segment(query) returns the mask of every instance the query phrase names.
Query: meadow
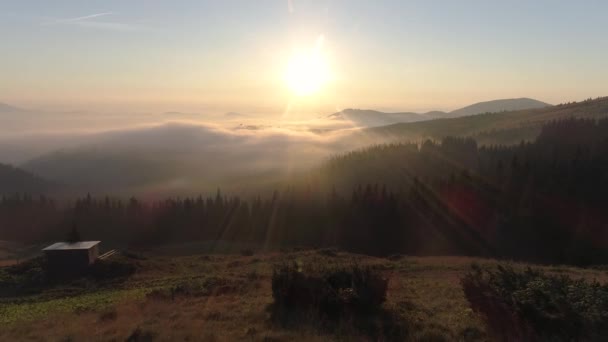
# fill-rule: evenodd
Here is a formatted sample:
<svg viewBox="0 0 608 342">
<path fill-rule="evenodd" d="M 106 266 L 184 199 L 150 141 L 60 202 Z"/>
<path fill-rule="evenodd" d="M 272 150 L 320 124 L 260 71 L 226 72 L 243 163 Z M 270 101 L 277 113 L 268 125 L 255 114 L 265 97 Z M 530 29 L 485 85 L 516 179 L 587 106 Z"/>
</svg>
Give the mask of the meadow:
<svg viewBox="0 0 608 342">
<path fill-rule="evenodd" d="M 492 333 L 487 330 L 485 319 L 471 309 L 461 286 L 461 280 L 471 269 L 472 262 L 483 267 L 494 267 L 498 262 L 494 260 L 464 257 L 415 257 L 396 255 L 386 258 L 380 258 L 348 253 L 332 249 L 292 249 L 277 252 L 203 255 L 160 255 L 150 252 L 124 253 L 107 261 L 113 265 L 131 265 L 136 272 L 128 276 L 111 277 L 105 270 L 103 278 L 87 277 L 61 282 L 34 290 L 29 294 L 0 297 L 0 340 L 39 340 L 70 341 L 91 340 L 118 341 L 183 340 L 228 341 L 240 340 L 251 341 L 391 340 L 380 332 L 371 335 L 354 325 L 343 322 L 330 331 L 311 321 L 294 326 L 283 326 L 272 319 L 272 279 L 274 267 L 287 261 L 304 267 L 312 265 L 358 265 L 372 267 L 389 280 L 386 301 L 382 305 L 407 332 L 407 339 L 416 341 L 443 340 L 477 341 L 493 339 Z M 605 284 L 608 280 L 608 272 L 599 268 L 585 269 L 566 266 L 534 266 L 550 274 L 568 276 L 575 279 L 595 280 Z M 526 269 L 527 264 L 509 263 L 515 270 Z M 0 280 L 7 282 L 7 268 L 1 268 Z"/>
</svg>

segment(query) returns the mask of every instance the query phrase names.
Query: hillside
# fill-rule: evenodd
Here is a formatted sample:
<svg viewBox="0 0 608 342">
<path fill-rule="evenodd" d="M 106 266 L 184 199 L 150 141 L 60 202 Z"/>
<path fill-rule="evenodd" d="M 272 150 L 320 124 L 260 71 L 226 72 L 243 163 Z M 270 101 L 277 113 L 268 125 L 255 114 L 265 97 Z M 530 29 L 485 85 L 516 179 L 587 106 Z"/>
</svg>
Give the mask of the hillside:
<svg viewBox="0 0 608 342">
<path fill-rule="evenodd" d="M 13 113 L 20 112 L 23 111 L 19 108 L 9 105 L 5 103 L 0 103 L 0 114 L 7 113 Z"/>
<path fill-rule="evenodd" d="M 57 186 L 32 174 L 21 169 L 13 167 L 13 166 L 0 163 L 0 195 L 18 193 L 39 194 L 46 193 Z"/>
<path fill-rule="evenodd" d="M 60 151 L 41 156 L 25 163 L 22 167 L 28 171 L 43 175 L 49 179 L 85 189 L 85 192 L 103 189 L 119 189 L 123 187 L 133 187 L 154 184 L 155 182 L 166 181 L 172 177 L 170 173 L 171 168 L 170 161 L 149 160 L 134 152 L 123 152 L 106 150 L 102 151 L 90 148 L 83 148 L 70 151 Z M 172 167 L 179 167 L 173 163 Z"/>
<path fill-rule="evenodd" d="M 485 113 L 494 113 L 547 107 L 549 104 L 529 98 L 520 98 L 518 99 L 503 99 L 476 103 L 450 112 L 436 111 L 432 111 L 424 113 L 404 112 L 390 113 L 372 110 L 356 109 L 348 109 L 325 116 L 325 119 L 345 121 L 350 122 L 354 125 L 368 127 L 381 126 L 399 123 L 410 123 L 429 120 L 447 118 L 452 118 Z"/>
<path fill-rule="evenodd" d="M 371 127 L 387 125 L 402 122 L 415 122 L 427 120 L 430 118 L 425 114 L 421 114 L 410 112 L 389 113 L 372 110 L 356 109 L 345 109 L 345 110 L 328 115 L 325 117 L 326 119 L 350 122 L 354 125 L 359 126 Z"/>
<path fill-rule="evenodd" d="M 369 140 L 377 142 L 394 141 L 417 141 L 423 139 L 440 139 L 447 136 L 474 137 L 480 144 L 509 144 L 518 143 L 522 140 L 532 141 L 538 134 L 542 125 L 550 121 L 568 118 L 587 118 L 596 119 L 608 116 L 608 97 L 598 98 L 598 99 L 543 108 L 521 110 L 515 111 L 466 116 L 457 118 L 441 119 L 412 123 L 404 123 L 366 129 L 359 135 Z"/>
<path fill-rule="evenodd" d="M 452 118 L 479 114 L 484 113 L 494 113 L 510 111 L 514 111 L 532 109 L 543 108 L 551 106 L 550 104 L 528 98 L 520 98 L 516 99 L 504 99 L 482 102 L 467 106 L 463 108 L 449 112 L 447 116 Z"/>
<path fill-rule="evenodd" d="M 374 336 L 393 326 L 402 326 L 407 331 L 408 340 L 463 341 L 482 341 L 490 339 L 485 323 L 478 314 L 471 309 L 459 281 L 469 269 L 472 262 L 490 266 L 496 263 L 492 260 L 461 257 L 406 257 L 394 256 L 389 259 L 377 258 L 331 250 L 291 250 L 293 251 L 261 253 L 249 256 L 233 255 L 201 255 L 181 256 L 161 255 L 157 250 L 141 255 L 130 253 L 110 261 L 114 267 L 127 264 L 135 265 L 137 271 L 127 279 L 99 280 L 88 279 L 74 280 L 71 284 L 57 285 L 34 295 L 3 298 L 0 310 L 0 340 L 119 340 L 130 340 L 283 341 L 372 340 Z M 300 322 L 295 326 L 283 326 L 272 321 L 272 295 L 271 280 L 273 266 L 293 259 L 304 265 L 318 264 L 333 265 L 356 263 L 376 268 L 389 279 L 386 302 L 381 306 L 391 315 L 371 324 L 379 324 L 380 332 L 346 325 L 332 331 L 321 330 L 319 326 Z M 593 279 L 605 282 L 607 277 L 603 271 L 560 266 L 544 267 L 534 266 L 549 272 L 576 278 Z M 518 270 L 529 265 L 513 264 Z"/>
<path fill-rule="evenodd" d="M 299 137 L 287 135 L 244 130 L 229 131 L 196 124 L 167 124 L 145 128 L 106 132 L 82 137 L 78 143 L 57 151 L 40 155 L 20 165 L 25 169 L 51 180 L 80 187 L 81 192 L 119 192 L 131 195 L 144 188 L 153 192 L 188 194 L 212 191 L 230 184 L 240 186 L 239 182 L 253 180 L 257 184 L 263 183 L 267 178 L 276 179 L 277 173 L 288 168 L 302 168 L 328 154 L 328 147 L 308 136 Z M 293 161 L 295 154 L 305 158 Z"/>
</svg>

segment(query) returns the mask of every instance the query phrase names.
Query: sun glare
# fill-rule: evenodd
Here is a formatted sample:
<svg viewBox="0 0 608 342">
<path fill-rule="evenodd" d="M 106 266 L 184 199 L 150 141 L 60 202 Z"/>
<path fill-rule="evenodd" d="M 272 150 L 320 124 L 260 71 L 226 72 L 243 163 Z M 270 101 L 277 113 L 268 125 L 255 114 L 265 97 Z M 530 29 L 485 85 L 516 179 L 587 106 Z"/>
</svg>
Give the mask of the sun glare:
<svg viewBox="0 0 608 342">
<path fill-rule="evenodd" d="M 329 79 L 330 74 L 328 65 L 325 57 L 322 52 L 323 37 L 320 36 L 313 49 L 306 51 L 297 51 L 293 53 L 288 63 L 285 75 L 285 80 L 288 87 L 296 96 L 309 96 L 319 92 Z"/>
</svg>

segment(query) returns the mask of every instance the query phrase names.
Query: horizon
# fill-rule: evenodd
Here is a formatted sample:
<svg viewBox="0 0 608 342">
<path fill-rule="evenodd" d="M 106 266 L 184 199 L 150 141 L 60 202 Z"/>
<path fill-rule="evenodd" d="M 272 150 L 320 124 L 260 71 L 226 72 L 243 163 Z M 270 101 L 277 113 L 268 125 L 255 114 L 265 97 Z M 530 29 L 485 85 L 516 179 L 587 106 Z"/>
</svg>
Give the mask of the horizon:
<svg viewBox="0 0 608 342">
<path fill-rule="evenodd" d="M 608 95 L 608 1 L 388 0 L 0 0 L 0 287 L 0 341 L 42 340 L 81 341 L 427 341 L 586 341 L 608 336 Z M 97 241 L 82 249 L 52 249 L 60 242 Z"/>
<path fill-rule="evenodd" d="M 461 109 L 473 105 L 497 101 L 520 100 L 531 100 L 543 102 L 550 106 L 571 102 L 580 102 L 593 97 L 588 97 L 555 103 L 550 103 L 535 98 L 527 97 L 519 97 L 517 98 L 497 98 L 481 100 L 471 103 L 467 103 L 457 107 L 444 109 L 434 109 L 421 111 L 417 111 L 405 109 L 389 110 L 372 107 L 368 108 L 346 107 L 337 109 L 333 112 L 321 113 L 311 113 L 318 115 L 332 114 L 350 110 L 374 111 L 386 113 L 412 113 L 423 114 L 431 112 L 442 112 L 447 113 Z M 250 112 L 238 112 L 234 111 L 220 112 L 196 112 L 195 110 L 187 111 L 145 111 L 134 111 L 143 114 L 147 113 L 162 114 L 169 114 L 210 115 L 211 118 L 223 115 L 230 116 L 244 115 L 250 118 L 256 119 L 260 113 Z M 0 105 L 5 105 L 9 107 L 13 110 L 31 112 L 55 112 L 59 113 L 66 112 L 80 112 L 86 110 L 80 107 L 56 108 L 45 109 L 38 107 L 27 107 L 14 103 L 9 103 L 0 99 Z M 594 98 L 601 98 L 606 96 L 598 96 Z M 103 110 L 97 113 L 103 113 Z"/>
<path fill-rule="evenodd" d="M 590 1 L 574 4 L 521 1 L 505 4 L 495 1 L 458 3 L 384 1 L 382 6 L 363 1 L 325 1 L 310 3 L 292 1 L 236 2 L 225 3 L 187 1 L 179 4 L 107 1 L 99 2 L 70 2 L 21 1 L 0 4 L 0 35 L 4 42 L 0 86 L 2 102 L 18 107 L 52 111 L 112 112 L 121 114 L 171 111 L 216 114 L 234 112 L 274 118 L 289 115 L 297 117 L 331 113 L 347 108 L 371 109 L 388 112 L 406 112 L 449 111 L 482 101 L 526 97 L 554 104 L 604 96 L 608 70 L 602 66 L 608 55 L 605 35 L 608 25 L 601 16 L 608 8 L 607 3 Z"/>
</svg>

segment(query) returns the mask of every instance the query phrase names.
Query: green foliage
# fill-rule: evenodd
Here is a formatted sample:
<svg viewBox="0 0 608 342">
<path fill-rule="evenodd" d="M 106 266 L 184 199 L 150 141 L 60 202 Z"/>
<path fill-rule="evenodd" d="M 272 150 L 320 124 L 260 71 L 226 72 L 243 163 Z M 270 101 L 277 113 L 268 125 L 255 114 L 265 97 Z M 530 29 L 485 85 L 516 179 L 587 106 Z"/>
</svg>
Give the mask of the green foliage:
<svg viewBox="0 0 608 342">
<path fill-rule="evenodd" d="M 497 335 L 509 338 L 522 340 L 597 340 L 608 334 L 608 285 L 603 285 L 595 281 L 588 282 L 582 279 L 575 280 L 565 276 L 554 276 L 529 268 L 521 272 L 507 266 L 498 266 L 496 270 L 484 269 L 474 264 L 471 271 L 465 275 L 461 281 L 465 294 L 473 309 L 483 315 L 487 320 L 490 327 Z"/>
<path fill-rule="evenodd" d="M 303 272 L 296 263 L 286 263 L 274 268 L 272 279 L 272 289 L 275 306 L 292 310 L 315 311 L 322 316 L 337 318 L 343 314 L 351 312 L 364 313 L 379 309 L 386 298 L 388 281 L 372 268 L 355 265 L 351 267 L 338 267 L 320 268 L 307 273 Z"/>
<path fill-rule="evenodd" d="M 128 277 L 137 271 L 137 263 L 128 258 L 118 255 L 113 255 L 110 259 L 98 260 L 88 269 L 88 275 L 98 281 L 105 280 L 110 280 L 123 279 Z"/>
<path fill-rule="evenodd" d="M 91 311 L 105 309 L 118 302 L 124 301 L 125 299 L 134 300 L 144 298 L 146 289 L 131 289 L 129 290 L 105 290 L 73 296 L 53 299 L 49 300 L 38 300 L 35 298 L 21 302 L 18 301 L 0 302 L 0 324 L 5 324 L 38 319 L 46 317 L 51 313 L 55 315 L 59 313 L 80 312 Z"/>
<path fill-rule="evenodd" d="M 137 264 L 129 259 L 117 255 L 109 259 L 96 261 L 84 274 L 58 277 L 49 275 L 46 270 L 46 261 L 44 257 L 39 257 L 11 266 L 0 268 L 0 298 L 34 296 L 39 299 L 46 298 L 55 298 L 75 295 L 98 290 L 104 284 L 115 284 L 119 282 L 123 282 L 137 270 Z"/>
<path fill-rule="evenodd" d="M 295 262 L 274 266 L 272 278 L 272 292 L 275 303 L 271 306 L 273 321 L 284 327 L 299 329 L 310 325 L 316 329 L 330 331 L 334 334 L 350 339 L 355 336 L 360 339 L 362 334 L 372 340 L 404 340 L 408 334 L 408 323 L 398 314 L 382 307 L 387 295 L 388 279 L 384 278 L 379 271 L 369 266 L 354 265 L 347 267 L 339 265 L 335 266 L 317 266 L 304 270 Z"/>
<path fill-rule="evenodd" d="M 20 295 L 27 295 L 37 293 L 47 286 L 48 282 L 48 277 L 45 271 L 45 258 L 39 257 L 21 263 L 6 267 L 0 269 L 0 297 L 8 297 Z"/>
</svg>

